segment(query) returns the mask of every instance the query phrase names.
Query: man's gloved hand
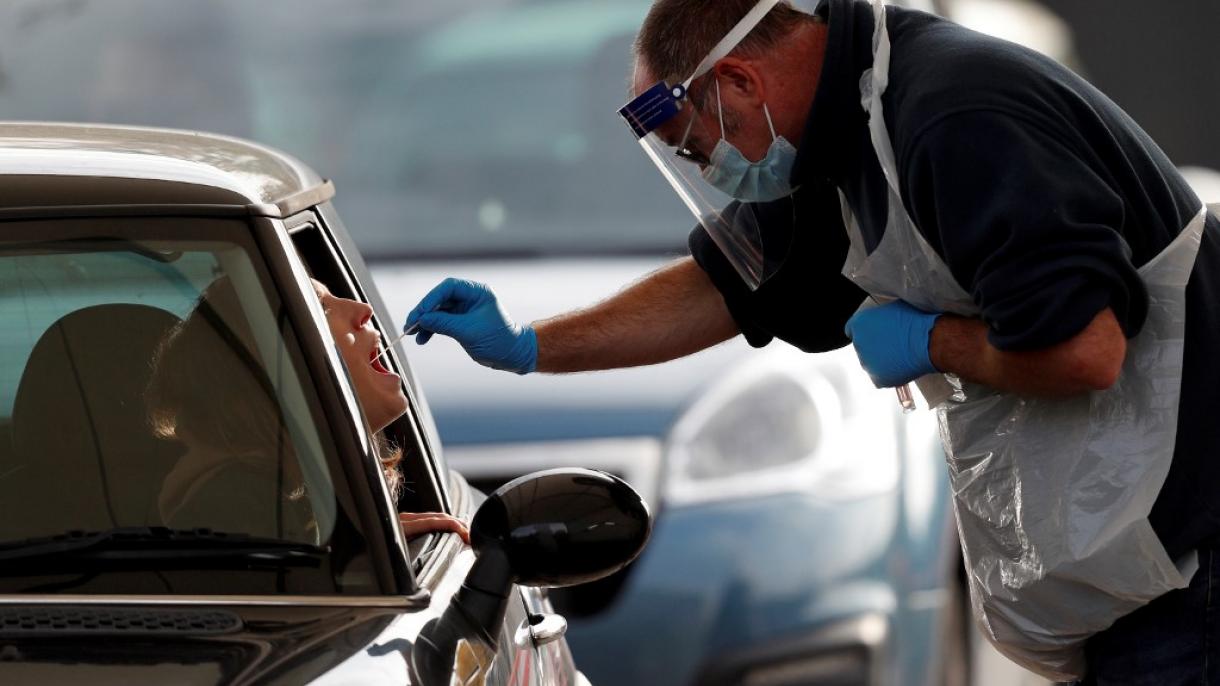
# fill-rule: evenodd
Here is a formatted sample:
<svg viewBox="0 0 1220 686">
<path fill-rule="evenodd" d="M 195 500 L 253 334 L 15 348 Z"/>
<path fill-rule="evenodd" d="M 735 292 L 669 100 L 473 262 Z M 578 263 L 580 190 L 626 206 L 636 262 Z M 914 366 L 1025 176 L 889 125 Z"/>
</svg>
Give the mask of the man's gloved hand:
<svg viewBox="0 0 1220 686">
<path fill-rule="evenodd" d="M 926 313 L 902 301 L 895 301 L 884 305 L 859 311 L 846 323 L 845 332 L 852 339 L 862 366 L 878 388 L 900 386 L 927 374 L 937 372 L 930 359 L 929 348 L 930 333 L 939 315 Z"/>
<path fill-rule="evenodd" d="M 537 363 L 537 337 L 532 327 L 515 325 L 498 303 L 495 294 L 485 285 L 461 279 L 448 278 L 431 290 L 409 314 L 404 329 L 408 330 L 417 325 L 420 331 L 416 336 L 417 343 L 422 345 L 428 341 L 435 332 L 455 338 L 476 362 L 492 368 L 524 374 L 534 371 Z"/>
</svg>

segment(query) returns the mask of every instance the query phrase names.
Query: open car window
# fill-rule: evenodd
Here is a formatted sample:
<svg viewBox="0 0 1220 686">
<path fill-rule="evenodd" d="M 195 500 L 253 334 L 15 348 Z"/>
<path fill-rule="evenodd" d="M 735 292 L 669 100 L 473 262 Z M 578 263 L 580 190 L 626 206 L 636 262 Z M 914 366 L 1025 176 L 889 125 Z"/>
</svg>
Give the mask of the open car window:
<svg viewBox="0 0 1220 686">
<path fill-rule="evenodd" d="M 396 509 L 400 512 L 427 512 L 448 511 L 448 505 L 440 481 L 444 468 L 433 460 L 425 437 L 417 419 L 418 407 L 413 406 L 415 396 L 408 394 L 409 404 L 406 412 L 394 419 L 382 432 L 382 445 L 389 446 L 398 459 L 393 470 L 399 485 L 394 493 Z M 390 320 L 381 316 L 374 303 L 369 303 L 351 266 L 342 255 L 335 238 L 311 212 L 306 219 L 291 220 L 290 233 L 298 255 L 312 278 L 325 285 L 333 296 L 367 303 L 374 307 L 374 315 L 370 324 L 381 336 L 383 345 L 388 350 L 382 360 L 393 372 L 405 377 L 406 371 L 397 355 L 388 345 L 397 337 L 397 331 L 387 326 Z M 418 567 L 425 559 L 427 551 L 433 547 L 435 536 L 418 536 L 408 540 L 409 555 Z"/>
<path fill-rule="evenodd" d="M 37 541 L 78 532 L 121 532 L 128 540 L 144 532 L 165 538 L 165 531 L 220 533 L 226 541 L 295 544 L 318 553 L 322 559 L 286 571 L 269 566 L 270 576 L 250 570 L 247 588 L 239 581 L 225 589 L 230 592 L 369 593 L 375 587 L 357 525 L 340 508 L 332 468 L 338 462 L 314 388 L 284 307 L 245 224 L 233 219 L 167 219 L 46 221 L 0 224 L 0 558 L 20 541 Z M 141 591 L 184 592 L 205 580 L 181 558 L 174 561 L 178 583 L 161 583 Z M 183 534 L 164 543 L 170 547 L 185 540 Z M 10 585 L 0 573 L 0 589 Z"/>
</svg>

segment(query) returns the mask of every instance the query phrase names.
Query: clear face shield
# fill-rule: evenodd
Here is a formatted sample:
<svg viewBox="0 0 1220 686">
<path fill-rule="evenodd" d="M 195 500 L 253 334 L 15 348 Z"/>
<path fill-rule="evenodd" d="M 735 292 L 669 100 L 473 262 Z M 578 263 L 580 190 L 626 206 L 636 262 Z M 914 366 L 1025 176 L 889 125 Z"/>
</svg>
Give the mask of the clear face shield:
<svg viewBox="0 0 1220 686">
<path fill-rule="evenodd" d="M 708 182 L 717 172 L 718 144 L 724 136 L 722 113 L 718 124 L 716 116 L 701 116 L 701 112 L 717 112 L 717 84 L 714 79 L 701 79 L 747 35 L 780 0 L 762 0 L 717 45 L 685 83 L 675 85 L 659 82 L 640 94 L 618 111 L 645 152 L 716 244 L 725 257 L 751 289 L 756 289 L 776 272 L 783 261 L 766 252 L 757 212 L 751 204 L 740 202 Z"/>
</svg>

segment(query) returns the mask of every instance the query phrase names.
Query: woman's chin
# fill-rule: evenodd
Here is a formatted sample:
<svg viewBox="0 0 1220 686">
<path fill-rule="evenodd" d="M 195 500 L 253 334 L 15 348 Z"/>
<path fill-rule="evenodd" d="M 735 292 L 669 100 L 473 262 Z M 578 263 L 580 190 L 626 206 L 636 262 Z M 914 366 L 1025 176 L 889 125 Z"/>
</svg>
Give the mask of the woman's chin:
<svg viewBox="0 0 1220 686">
<path fill-rule="evenodd" d="M 380 396 L 373 402 L 366 402 L 362 399 L 369 417 L 370 427 L 374 433 L 379 432 L 385 428 L 399 417 L 406 413 L 409 407 L 407 398 L 399 386 L 395 393 Z"/>
</svg>

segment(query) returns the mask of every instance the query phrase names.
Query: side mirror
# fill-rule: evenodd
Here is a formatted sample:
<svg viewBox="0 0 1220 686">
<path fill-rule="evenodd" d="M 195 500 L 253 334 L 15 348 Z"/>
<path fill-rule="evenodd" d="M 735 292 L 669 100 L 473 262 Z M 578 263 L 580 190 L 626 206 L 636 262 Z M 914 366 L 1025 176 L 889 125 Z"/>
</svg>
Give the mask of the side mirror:
<svg viewBox="0 0 1220 686">
<path fill-rule="evenodd" d="M 607 473 L 584 469 L 555 469 L 523 476 L 497 489 L 477 511 L 471 526 L 472 545 L 477 555 L 503 555 L 507 560 L 512 582 L 530 586 L 561 587 L 591 582 L 617 572 L 636 558 L 643 548 L 651 532 L 651 514 L 641 496 L 625 482 Z"/>
<path fill-rule="evenodd" d="M 639 555 L 650 535 L 652 522 L 650 511 L 638 493 L 622 480 L 607 473 L 584 469 L 566 468 L 539 472 L 517 478 L 493 492 L 477 511 L 471 525 L 472 544 L 477 558 L 455 600 L 487 644 L 494 647 L 512 585 L 559 587 L 591 582 L 622 569 Z"/>
</svg>

